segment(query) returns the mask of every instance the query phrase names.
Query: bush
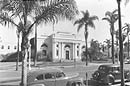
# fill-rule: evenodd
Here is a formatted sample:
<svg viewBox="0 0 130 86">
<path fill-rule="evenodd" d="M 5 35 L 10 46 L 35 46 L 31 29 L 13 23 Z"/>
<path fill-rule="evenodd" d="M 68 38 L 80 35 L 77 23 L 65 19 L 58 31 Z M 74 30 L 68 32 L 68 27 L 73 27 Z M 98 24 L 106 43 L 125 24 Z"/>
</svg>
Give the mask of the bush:
<svg viewBox="0 0 130 86">
<path fill-rule="evenodd" d="M 5 55 L 4 54 L 4 58 L 0 61 L 3 62 L 16 62 L 17 60 L 17 52 L 13 52 L 15 53 L 9 53 Z M 20 51 L 19 57 L 19 61 L 22 61 L 22 53 Z"/>
</svg>

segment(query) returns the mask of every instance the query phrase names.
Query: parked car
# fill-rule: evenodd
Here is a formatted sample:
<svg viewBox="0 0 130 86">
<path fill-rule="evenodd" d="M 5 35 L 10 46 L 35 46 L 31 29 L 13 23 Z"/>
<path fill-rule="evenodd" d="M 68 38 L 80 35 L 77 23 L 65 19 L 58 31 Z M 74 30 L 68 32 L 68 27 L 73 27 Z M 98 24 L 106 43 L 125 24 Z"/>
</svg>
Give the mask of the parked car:
<svg viewBox="0 0 130 86">
<path fill-rule="evenodd" d="M 130 64 L 130 59 L 126 59 L 125 64 Z"/>
<path fill-rule="evenodd" d="M 94 80 L 98 82 L 98 83 L 102 83 L 109 84 L 109 85 L 115 83 L 116 81 L 120 81 L 121 80 L 121 76 L 120 65 L 114 64 L 109 65 L 111 64 L 107 65 L 100 65 L 98 69 L 98 70 L 95 71 L 92 75 L 92 80 Z M 130 79 L 130 71 L 128 70 L 124 70 L 124 76 L 125 80 L 129 81 Z"/>
<path fill-rule="evenodd" d="M 79 81 L 81 82 L 82 78 L 78 76 L 80 75 L 78 73 L 69 75 L 68 77 L 61 69 L 57 68 L 43 68 L 45 69 L 40 69 L 29 72 L 28 71 L 27 78 L 27 85 L 30 86 L 85 86 L 83 85 L 78 84 L 80 85 L 73 85 L 67 84 L 71 81 L 75 82 L 74 81 L 76 82 Z"/>
</svg>

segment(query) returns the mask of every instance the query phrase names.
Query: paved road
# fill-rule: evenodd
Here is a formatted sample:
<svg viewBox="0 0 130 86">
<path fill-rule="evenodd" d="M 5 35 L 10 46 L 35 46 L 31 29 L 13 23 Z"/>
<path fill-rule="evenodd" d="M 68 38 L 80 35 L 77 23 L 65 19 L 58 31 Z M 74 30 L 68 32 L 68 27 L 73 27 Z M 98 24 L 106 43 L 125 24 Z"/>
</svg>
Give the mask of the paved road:
<svg viewBox="0 0 130 86">
<path fill-rule="evenodd" d="M 0 65 L 0 86 L 8 86 L 6 85 L 11 86 L 15 86 L 15 85 L 17 86 L 20 81 L 21 73 L 21 68 L 19 71 L 15 71 L 15 63 L 7 64 L 4 63 L 4 65 Z M 99 65 L 103 64 L 105 63 L 90 63 L 87 67 L 83 64 L 79 64 L 75 66 L 77 67 L 74 67 L 74 65 L 65 66 L 61 65 L 56 65 L 51 67 L 58 67 L 62 69 L 66 74 L 69 74 L 73 72 L 73 73 L 77 73 L 78 72 L 80 76 L 84 78 L 85 80 L 86 78 L 85 74 L 87 71 L 88 75 L 88 79 L 90 80 L 91 76 L 92 73 L 97 69 Z M 125 69 L 130 69 L 130 64 L 126 64 L 128 65 L 125 65 Z M 45 66 L 41 66 L 39 67 L 43 67 Z M 2 64 L 1 62 L 0 64 Z M 114 84 L 113 86 L 115 86 Z"/>
</svg>

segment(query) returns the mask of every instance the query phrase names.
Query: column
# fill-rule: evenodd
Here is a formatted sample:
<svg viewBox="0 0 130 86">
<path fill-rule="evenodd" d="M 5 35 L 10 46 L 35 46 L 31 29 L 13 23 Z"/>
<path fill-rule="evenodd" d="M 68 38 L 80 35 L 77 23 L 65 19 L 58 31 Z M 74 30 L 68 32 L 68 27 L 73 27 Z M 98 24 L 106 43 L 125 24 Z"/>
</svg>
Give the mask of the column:
<svg viewBox="0 0 130 86">
<path fill-rule="evenodd" d="M 62 60 L 66 59 L 65 58 L 65 54 L 64 49 L 65 44 L 63 42 L 62 44 Z"/>
<path fill-rule="evenodd" d="M 52 44 L 53 42 L 52 47 L 52 60 L 55 60 L 56 53 L 55 55 L 56 50 L 55 43 L 53 39 L 53 41 Z"/>
<path fill-rule="evenodd" d="M 73 58 L 74 60 L 76 56 L 75 53 L 75 43 L 73 43 Z"/>
<path fill-rule="evenodd" d="M 81 59 L 82 48 L 81 44 L 79 44 L 79 57 L 80 61 Z"/>
<path fill-rule="evenodd" d="M 59 50 L 60 54 L 60 63 L 62 59 L 62 41 L 60 44 L 60 52 Z"/>
</svg>

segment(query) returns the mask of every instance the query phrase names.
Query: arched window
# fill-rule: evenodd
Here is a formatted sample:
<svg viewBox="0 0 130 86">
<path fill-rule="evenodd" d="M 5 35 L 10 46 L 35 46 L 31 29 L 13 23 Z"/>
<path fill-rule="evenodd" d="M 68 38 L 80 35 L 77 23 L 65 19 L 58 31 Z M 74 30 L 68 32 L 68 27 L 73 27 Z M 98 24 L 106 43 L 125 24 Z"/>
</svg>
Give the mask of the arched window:
<svg viewBox="0 0 130 86">
<path fill-rule="evenodd" d="M 8 46 L 8 49 L 10 49 L 10 46 Z"/>
<path fill-rule="evenodd" d="M 16 45 L 15 47 L 14 45 L 14 49 L 17 49 Z"/>
<path fill-rule="evenodd" d="M 4 45 L 3 46 L 2 44 L 1 49 L 4 49 Z"/>
</svg>

